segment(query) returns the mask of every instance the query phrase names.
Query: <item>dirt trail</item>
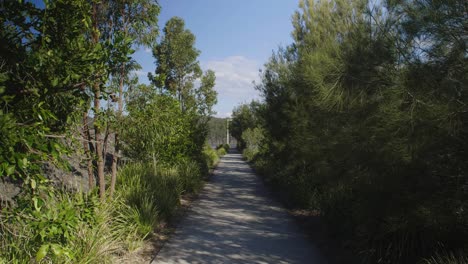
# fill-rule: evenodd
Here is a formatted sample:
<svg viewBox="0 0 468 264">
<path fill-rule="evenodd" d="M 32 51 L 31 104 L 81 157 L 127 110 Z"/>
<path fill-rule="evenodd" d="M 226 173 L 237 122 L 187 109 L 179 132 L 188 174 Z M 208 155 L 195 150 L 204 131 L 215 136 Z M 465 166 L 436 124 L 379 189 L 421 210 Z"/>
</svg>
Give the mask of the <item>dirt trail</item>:
<svg viewBox="0 0 468 264">
<path fill-rule="evenodd" d="M 200 196 L 199 200 L 194 203 L 170 240 L 166 243 L 152 263 L 296 263 L 304 263 L 317 264 L 326 263 L 319 253 L 317 249 L 299 230 L 294 221 L 282 206 L 270 198 L 266 189 L 248 165 L 237 152 L 224 156 L 214 173 L 211 182 L 206 185 Z"/>
</svg>

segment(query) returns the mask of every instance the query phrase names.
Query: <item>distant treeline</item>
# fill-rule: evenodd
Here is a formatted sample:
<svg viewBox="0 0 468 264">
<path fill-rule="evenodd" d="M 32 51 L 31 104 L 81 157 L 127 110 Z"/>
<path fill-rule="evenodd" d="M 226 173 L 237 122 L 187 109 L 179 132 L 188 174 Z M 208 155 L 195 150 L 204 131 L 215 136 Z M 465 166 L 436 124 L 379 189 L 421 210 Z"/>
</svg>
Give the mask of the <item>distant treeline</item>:
<svg viewBox="0 0 468 264">
<path fill-rule="evenodd" d="M 219 146 L 219 145 L 228 143 L 227 142 L 227 132 L 228 118 L 222 118 L 212 117 L 208 123 L 208 143 L 213 147 Z M 230 135 L 232 133 L 229 133 L 229 140 L 230 146 L 236 146 L 237 142 L 235 138 Z"/>
</svg>

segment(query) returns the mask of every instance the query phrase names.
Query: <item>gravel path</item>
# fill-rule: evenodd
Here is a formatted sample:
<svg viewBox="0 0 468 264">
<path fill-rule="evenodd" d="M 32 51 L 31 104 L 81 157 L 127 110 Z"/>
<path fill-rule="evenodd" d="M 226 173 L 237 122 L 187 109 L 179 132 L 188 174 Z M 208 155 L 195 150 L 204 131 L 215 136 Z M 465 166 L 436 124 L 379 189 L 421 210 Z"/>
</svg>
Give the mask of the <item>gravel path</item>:
<svg viewBox="0 0 468 264">
<path fill-rule="evenodd" d="M 262 183 L 238 153 L 232 153 L 223 157 L 212 178 L 211 182 L 207 183 L 198 200 L 191 207 L 170 240 L 166 243 L 152 263 L 258 263 L 305 263 L 316 264 L 327 263 L 322 258 L 316 248 L 305 236 L 301 234 L 294 222 L 280 204 L 272 200 Z"/>
</svg>

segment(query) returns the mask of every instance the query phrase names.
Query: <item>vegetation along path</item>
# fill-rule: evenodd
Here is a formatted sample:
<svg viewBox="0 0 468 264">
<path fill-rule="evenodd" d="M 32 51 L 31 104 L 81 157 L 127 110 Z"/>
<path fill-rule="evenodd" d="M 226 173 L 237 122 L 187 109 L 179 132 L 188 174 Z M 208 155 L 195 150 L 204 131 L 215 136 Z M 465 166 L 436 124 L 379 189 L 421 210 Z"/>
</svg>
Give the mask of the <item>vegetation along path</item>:
<svg viewBox="0 0 468 264">
<path fill-rule="evenodd" d="M 161 250 L 152 263 L 312 263 L 325 263 L 315 247 L 305 236 L 300 233 L 293 220 L 281 206 L 270 198 L 266 189 L 239 153 L 232 153 L 223 157 L 214 174 L 211 182 L 206 185 L 198 201 L 194 204 L 180 224 L 174 235 Z"/>
</svg>

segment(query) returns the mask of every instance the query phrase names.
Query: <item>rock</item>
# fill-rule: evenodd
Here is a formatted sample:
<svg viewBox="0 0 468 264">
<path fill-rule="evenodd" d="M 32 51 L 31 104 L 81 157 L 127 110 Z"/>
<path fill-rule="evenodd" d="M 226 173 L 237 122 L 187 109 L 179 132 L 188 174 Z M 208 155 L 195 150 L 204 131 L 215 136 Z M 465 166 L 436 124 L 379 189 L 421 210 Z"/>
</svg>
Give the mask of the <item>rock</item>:
<svg viewBox="0 0 468 264">
<path fill-rule="evenodd" d="M 21 191 L 18 185 L 13 182 L 12 182 L 5 178 L 6 179 L 0 180 L 0 209 L 4 207 L 15 205 L 14 199 L 20 192 Z"/>
</svg>

